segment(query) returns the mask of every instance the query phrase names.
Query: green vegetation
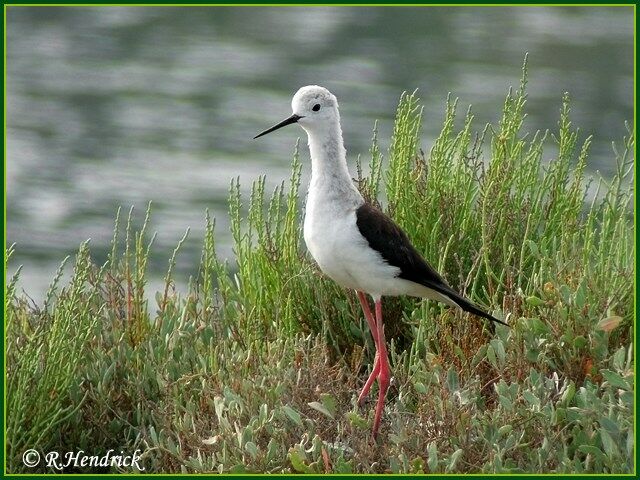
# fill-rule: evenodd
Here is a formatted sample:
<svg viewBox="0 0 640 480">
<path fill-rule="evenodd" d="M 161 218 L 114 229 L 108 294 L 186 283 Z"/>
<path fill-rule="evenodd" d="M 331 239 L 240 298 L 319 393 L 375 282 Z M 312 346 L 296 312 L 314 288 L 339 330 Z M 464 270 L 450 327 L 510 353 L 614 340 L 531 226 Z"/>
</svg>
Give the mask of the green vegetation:
<svg viewBox="0 0 640 480">
<path fill-rule="evenodd" d="M 618 173 L 609 181 L 584 179 L 590 139 L 580 144 L 569 119 L 569 99 L 563 98 L 557 133 L 523 134 L 526 70 L 519 90 L 507 95 L 500 124 L 474 135 L 471 112 L 456 123 L 456 102 L 448 99 L 443 128 L 427 156 L 419 150 L 421 110 L 416 94 L 401 97 L 388 158 L 384 163 L 375 132 L 367 177 L 358 166 L 360 188 L 371 201 L 384 195 L 387 210 L 449 282 L 512 326 L 492 329 L 481 320 L 436 303 L 407 298 L 385 298 L 386 323 L 394 374 L 378 444 L 371 442 L 372 400 L 360 411 L 355 406 L 356 396 L 370 370 L 374 349 L 356 297 L 324 278 L 306 253 L 301 233 L 300 161 L 295 153 L 290 181 L 267 197 L 262 178 L 255 183 L 246 209 L 236 180 L 230 191 L 231 227 L 237 264 L 233 271 L 215 252 L 214 224 L 208 215 L 200 268 L 182 295 L 173 283 L 172 270 L 180 245 L 171 257 L 164 290 L 155 294 L 155 304 L 145 292 L 145 270 L 151 244 L 144 229 L 135 233 L 129 214 L 123 237 L 117 220 L 111 255 L 103 267 L 92 263 L 88 244 L 80 246 L 71 283 L 62 288 L 54 281 L 43 305 L 37 309 L 15 290 L 18 273 L 6 285 L 8 471 L 45 471 L 44 467 L 28 470 L 21 461 L 24 449 L 71 451 L 82 449 L 93 454 L 141 449 L 146 472 L 634 472 L 633 377 L 634 253 L 631 205 L 634 137 L 631 129 L 614 156 Z M 542 150 L 552 143 L 554 159 Z"/>
</svg>

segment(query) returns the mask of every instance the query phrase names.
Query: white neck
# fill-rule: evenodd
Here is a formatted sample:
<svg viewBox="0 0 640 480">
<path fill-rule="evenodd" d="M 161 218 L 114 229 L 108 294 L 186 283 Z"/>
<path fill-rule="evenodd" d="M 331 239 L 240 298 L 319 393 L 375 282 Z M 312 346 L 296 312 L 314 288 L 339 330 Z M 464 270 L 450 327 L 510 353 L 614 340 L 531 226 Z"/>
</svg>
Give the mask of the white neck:
<svg viewBox="0 0 640 480">
<path fill-rule="evenodd" d="M 362 204 L 364 200 L 353 183 L 346 162 L 346 151 L 343 144 L 342 131 L 338 121 L 322 129 L 308 130 L 308 142 L 312 165 L 312 172 L 309 190 L 308 202 L 329 202 L 337 204 L 346 209 L 354 208 Z"/>
</svg>

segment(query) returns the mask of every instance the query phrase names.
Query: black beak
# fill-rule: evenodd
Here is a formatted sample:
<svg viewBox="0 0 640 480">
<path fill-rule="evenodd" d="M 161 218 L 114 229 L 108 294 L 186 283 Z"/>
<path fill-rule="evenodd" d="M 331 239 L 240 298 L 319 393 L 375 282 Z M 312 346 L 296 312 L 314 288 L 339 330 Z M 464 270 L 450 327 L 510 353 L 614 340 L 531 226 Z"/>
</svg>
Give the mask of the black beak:
<svg viewBox="0 0 640 480">
<path fill-rule="evenodd" d="M 277 124 L 260 133 L 253 138 L 256 139 L 262 136 L 272 132 L 285 126 L 298 122 L 299 119 L 304 117 L 294 114 Z"/>
</svg>

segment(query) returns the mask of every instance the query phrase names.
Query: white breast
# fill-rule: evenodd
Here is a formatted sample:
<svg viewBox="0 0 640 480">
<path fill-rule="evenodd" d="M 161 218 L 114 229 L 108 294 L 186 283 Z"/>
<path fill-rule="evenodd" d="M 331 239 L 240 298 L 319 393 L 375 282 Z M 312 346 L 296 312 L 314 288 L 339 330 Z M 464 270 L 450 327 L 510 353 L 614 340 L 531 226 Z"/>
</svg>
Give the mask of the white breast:
<svg viewBox="0 0 640 480">
<path fill-rule="evenodd" d="M 335 204 L 327 203 L 308 204 L 304 225 L 304 238 L 308 249 L 322 271 L 342 287 L 360 290 L 375 295 L 396 295 L 406 292 L 405 281 L 397 278 L 399 269 L 390 265 L 375 251 L 370 248 L 367 241 L 360 233 L 356 225 L 356 217 L 355 208 L 341 211 Z"/>
</svg>

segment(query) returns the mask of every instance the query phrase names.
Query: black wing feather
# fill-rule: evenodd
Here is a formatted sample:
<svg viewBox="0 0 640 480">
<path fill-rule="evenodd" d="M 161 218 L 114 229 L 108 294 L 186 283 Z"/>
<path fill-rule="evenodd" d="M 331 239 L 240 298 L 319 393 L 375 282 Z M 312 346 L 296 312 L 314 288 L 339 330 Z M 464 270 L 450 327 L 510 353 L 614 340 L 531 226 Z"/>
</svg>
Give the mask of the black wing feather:
<svg viewBox="0 0 640 480">
<path fill-rule="evenodd" d="M 356 223 L 360 232 L 367 241 L 370 247 L 379 252 L 384 259 L 391 265 L 400 269 L 399 277 L 422 285 L 450 298 L 464 310 L 492 321 L 505 325 L 505 323 L 488 314 L 453 290 L 433 267 L 429 265 L 411 243 L 405 232 L 386 215 L 370 204 L 365 203 L 356 210 Z"/>
</svg>

